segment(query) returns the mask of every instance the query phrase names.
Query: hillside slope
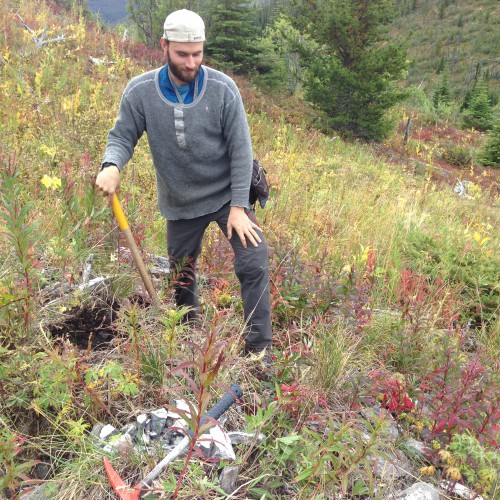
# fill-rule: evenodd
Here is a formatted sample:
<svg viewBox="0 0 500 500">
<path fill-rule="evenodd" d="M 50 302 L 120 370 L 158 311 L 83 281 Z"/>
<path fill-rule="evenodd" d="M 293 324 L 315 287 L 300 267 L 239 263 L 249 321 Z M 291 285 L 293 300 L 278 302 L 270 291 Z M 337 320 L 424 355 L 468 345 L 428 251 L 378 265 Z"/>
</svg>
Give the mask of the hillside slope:
<svg viewBox="0 0 500 500">
<path fill-rule="evenodd" d="M 411 63 L 408 79 L 409 84 L 422 85 L 432 90 L 440 77 L 439 73 L 445 70 L 449 71 L 451 85 L 454 97 L 463 99 L 465 93 L 471 86 L 477 73 L 487 76 L 498 101 L 500 78 L 500 38 L 498 28 L 500 24 L 500 10 L 497 1 L 483 0 L 462 1 L 450 0 L 397 0 L 401 15 L 393 24 L 393 35 L 407 41 Z"/>
<path fill-rule="evenodd" d="M 235 446 L 237 474 L 233 499 L 389 498 L 416 482 L 428 482 L 449 498 L 457 481 L 492 499 L 499 495 L 497 449 L 499 329 L 499 214 L 494 193 L 475 184 L 468 196 L 459 196 L 450 186 L 435 182 L 429 169 L 403 168 L 374 153 L 371 145 L 340 140 L 314 128 L 306 105 L 286 98 L 279 105 L 244 79 L 237 78 L 245 102 L 255 155 L 267 169 L 272 191 L 267 207 L 256 214 L 268 242 L 273 337 L 272 354 L 278 373 L 271 383 L 254 376 L 260 359 L 240 356 L 245 336 L 239 285 L 234 275 L 231 247 L 217 226 L 208 228 L 198 266 L 203 325 L 194 327 L 181 321 L 183 313 L 172 306 L 175 275 L 158 270 L 158 257 L 166 256 L 165 221 L 157 212 L 155 172 L 145 138 L 141 139 L 123 174 L 119 197 L 163 304 L 151 306 L 107 202 L 95 191 L 94 180 L 124 87 L 131 77 L 162 64 L 162 53 L 127 41 L 52 1 L 4 0 L 0 16 L 0 135 L 0 498 L 15 498 L 39 482 L 35 496 L 58 500 L 115 498 L 102 465 L 106 455 L 127 485 L 137 484 L 166 454 L 163 443 L 144 437 L 145 425 L 136 425 L 137 439 L 125 439 L 115 450 L 95 437 L 105 422 L 120 430 L 176 399 L 189 400 L 199 416 L 234 382 L 241 383 L 245 395 L 229 413 L 224 428 L 251 433 L 252 439 Z M 193 446 L 191 456 L 170 465 L 153 485 L 155 495 L 183 499 L 224 497 L 218 478 L 227 463 L 200 461 Z M 198 418 L 188 419 L 195 432 L 199 430 Z"/>
</svg>

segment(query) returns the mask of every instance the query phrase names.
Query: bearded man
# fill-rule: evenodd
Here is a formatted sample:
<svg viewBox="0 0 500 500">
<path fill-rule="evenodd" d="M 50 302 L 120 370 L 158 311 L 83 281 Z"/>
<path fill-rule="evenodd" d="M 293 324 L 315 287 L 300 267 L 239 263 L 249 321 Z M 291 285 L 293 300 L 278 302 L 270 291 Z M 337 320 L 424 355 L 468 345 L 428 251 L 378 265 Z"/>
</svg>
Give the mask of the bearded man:
<svg viewBox="0 0 500 500">
<path fill-rule="evenodd" d="M 201 252 L 203 235 L 210 222 L 216 222 L 229 241 L 234 252 L 234 270 L 240 282 L 245 321 L 245 354 L 264 352 L 264 364 L 267 371 L 272 370 L 270 353 L 271 325 L 267 248 L 253 211 L 249 205 L 249 192 L 253 160 L 250 134 L 242 100 L 235 82 L 228 76 L 202 64 L 205 38 L 205 24 L 197 13 L 183 9 L 172 13 L 165 19 L 163 36 L 160 42 L 168 64 L 135 77 L 128 84 L 122 96 L 118 118 L 109 134 L 103 163 L 95 185 L 107 196 L 113 196 L 119 185 L 121 171 L 132 156 L 139 138 L 146 132 L 154 166 L 156 171 L 158 204 L 161 215 L 167 220 L 167 248 L 172 267 L 180 265 L 182 277 L 174 287 L 177 306 L 190 306 L 189 320 L 198 321 L 201 314 L 196 276 L 196 262 Z"/>
</svg>

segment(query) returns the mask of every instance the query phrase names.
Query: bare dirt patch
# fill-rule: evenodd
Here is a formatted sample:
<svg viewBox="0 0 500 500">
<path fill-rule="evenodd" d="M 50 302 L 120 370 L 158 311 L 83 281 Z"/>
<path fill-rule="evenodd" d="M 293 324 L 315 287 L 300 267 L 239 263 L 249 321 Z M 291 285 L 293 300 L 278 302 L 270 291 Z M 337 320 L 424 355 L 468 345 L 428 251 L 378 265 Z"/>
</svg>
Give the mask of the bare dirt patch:
<svg viewBox="0 0 500 500">
<path fill-rule="evenodd" d="M 68 313 L 65 320 L 48 328 L 54 338 L 63 338 L 68 340 L 79 348 L 84 350 L 91 351 L 107 349 L 110 342 L 116 337 L 116 330 L 112 324 L 116 319 L 119 308 L 118 303 L 109 301 L 98 301 L 74 308 Z"/>
</svg>

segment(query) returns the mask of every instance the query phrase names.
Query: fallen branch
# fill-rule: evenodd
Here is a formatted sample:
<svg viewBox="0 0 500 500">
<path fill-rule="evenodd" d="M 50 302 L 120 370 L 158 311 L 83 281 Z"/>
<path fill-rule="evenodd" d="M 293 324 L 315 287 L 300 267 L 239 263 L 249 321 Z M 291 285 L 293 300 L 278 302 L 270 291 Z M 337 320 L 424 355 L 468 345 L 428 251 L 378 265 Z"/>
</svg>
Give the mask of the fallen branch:
<svg viewBox="0 0 500 500">
<path fill-rule="evenodd" d="M 42 34 L 40 38 L 36 34 L 25 22 L 22 17 L 18 14 L 16 14 L 25 28 L 33 35 L 33 39 L 38 48 L 42 48 L 44 46 L 52 43 L 56 43 L 69 40 L 63 34 L 59 35 L 55 38 L 46 41 L 46 29 L 45 27 Z"/>
<path fill-rule="evenodd" d="M 105 57 L 104 59 L 102 59 L 96 58 L 92 56 L 89 56 L 89 60 L 93 63 L 91 64 L 98 65 L 104 64 L 113 65 L 117 63 L 114 61 L 106 61 Z"/>
</svg>

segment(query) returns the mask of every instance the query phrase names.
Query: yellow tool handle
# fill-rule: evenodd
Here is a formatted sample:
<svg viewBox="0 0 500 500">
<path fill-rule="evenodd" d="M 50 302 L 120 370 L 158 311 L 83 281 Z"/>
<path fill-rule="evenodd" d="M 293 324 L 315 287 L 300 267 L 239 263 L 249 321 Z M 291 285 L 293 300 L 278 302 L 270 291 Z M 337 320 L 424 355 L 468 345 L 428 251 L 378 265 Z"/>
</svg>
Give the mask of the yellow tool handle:
<svg viewBox="0 0 500 500">
<path fill-rule="evenodd" d="M 113 211 L 120 227 L 124 235 L 136 265 L 141 276 L 146 289 L 152 300 L 156 306 L 162 306 L 158 297 L 155 291 L 150 277 L 145 266 L 139 250 L 130 229 L 123 210 L 116 194 L 113 195 L 112 205 Z"/>
<path fill-rule="evenodd" d="M 112 203 L 112 207 L 120 228 L 122 230 L 128 229 L 129 227 L 128 223 L 123 210 L 116 194 L 114 194 L 113 197 Z"/>
</svg>

